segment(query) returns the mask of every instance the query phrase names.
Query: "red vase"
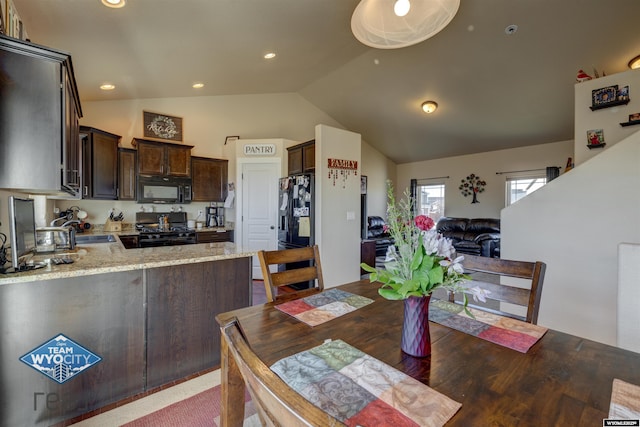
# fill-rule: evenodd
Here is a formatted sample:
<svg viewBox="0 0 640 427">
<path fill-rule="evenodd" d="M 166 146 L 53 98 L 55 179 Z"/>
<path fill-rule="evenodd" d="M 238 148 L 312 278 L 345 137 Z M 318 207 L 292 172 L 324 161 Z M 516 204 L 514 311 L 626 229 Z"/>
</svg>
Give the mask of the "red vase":
<svg viewBox="0 0 640 427">
<path fill-rule="evenodd" d="M 401 348 L 403 352 L 415 357 L 425 357 L 431 355 L 431 349 L 429 325 L 429 306 L 431 295 L 420 297 L 411 296 L 404 300 L 404 320 L 402 332 Z"/>
</svg>

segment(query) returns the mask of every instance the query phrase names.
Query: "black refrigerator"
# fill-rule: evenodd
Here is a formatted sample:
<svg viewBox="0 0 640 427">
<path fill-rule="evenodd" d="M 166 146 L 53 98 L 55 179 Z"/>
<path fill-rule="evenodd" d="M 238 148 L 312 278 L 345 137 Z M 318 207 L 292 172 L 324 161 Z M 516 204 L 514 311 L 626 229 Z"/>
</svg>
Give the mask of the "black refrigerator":
<svg viewBox="0 0 640 427">
<path fill-rule="evenodd" d="M 314 176 L 311 174 L 301 174 L 285 177 L 279 179 L 279 201 L 278 210 L 279 214 L 278 227 L 278 245 L 279 249 L 287 249 L 300 247 L 311 246 L 315 244 L 314 233 L 315 224 L 314 217 Z"/>
</svg>

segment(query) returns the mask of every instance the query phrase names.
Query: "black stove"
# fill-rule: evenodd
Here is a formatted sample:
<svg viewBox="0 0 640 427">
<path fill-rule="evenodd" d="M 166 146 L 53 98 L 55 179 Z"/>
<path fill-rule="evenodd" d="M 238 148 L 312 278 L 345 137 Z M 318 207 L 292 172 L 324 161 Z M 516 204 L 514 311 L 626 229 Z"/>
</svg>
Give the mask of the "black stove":
<svg viewBox="0 0 640 427">
<path fill-rule="evenodd" d="M 138 212 L 136 215 L 136 229 L 139 233 L 139 247 L 151 247 L 192 244 L 196 244 L 196 234 L 195 230 L 187 227 L 187 218 L 185 212 L 148 213 Z"/>
</svg>

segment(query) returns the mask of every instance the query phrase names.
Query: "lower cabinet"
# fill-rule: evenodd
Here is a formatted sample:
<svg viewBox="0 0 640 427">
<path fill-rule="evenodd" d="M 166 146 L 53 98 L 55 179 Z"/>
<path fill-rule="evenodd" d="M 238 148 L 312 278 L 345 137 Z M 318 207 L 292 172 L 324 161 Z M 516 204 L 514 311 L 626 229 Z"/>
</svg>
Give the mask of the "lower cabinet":
<svg viewBox="0 0 640 427">
<path fill-rule="evenodd" d="M 221 232 L 215 231 L 201 231 L 196 233 L 196 239 L 197 243 L 227 242 L 233 242 L 234 238 L 234 230 L 226 230 Z"/>
<path fill-rule="evenodd" d="M 220 365 L 220 332 L 215 318 L 217 314 L 250 305 L 252 300 L 251 281 L 252 256 L 237 258 L 111 273 L 0 285 L 0 302 L 11 302 L 2 305 L 1 313 L 3 334 L 0 358 L 2 377 L 0 384 L 0 426 L 46 426 L 63 424 L 84 414 L 200 372 Z M 102 359 L 61 384 L 19 360 L 61 334 Z M 29 361 L 39 366 L 38 357 L 59 358 L 61 362 L 54 375 L 63 379 L 66 360 L 81 360 L 84 353 L 63 342 L 54 346 L 46 346 L 41 352 L 47 355 L 30 357 Z"/>
<path fill-rule="evenodd" d="M 197 263 L 150 269 L 146 271 L 147 293 L 147 389 L 152 389 L 170 382 L 213 367 L 220 364 L 220 334 L 215 318 L 217 314 L 239 308 L 249 306 L 251 299 L 251 257 Z"/>
</svg>

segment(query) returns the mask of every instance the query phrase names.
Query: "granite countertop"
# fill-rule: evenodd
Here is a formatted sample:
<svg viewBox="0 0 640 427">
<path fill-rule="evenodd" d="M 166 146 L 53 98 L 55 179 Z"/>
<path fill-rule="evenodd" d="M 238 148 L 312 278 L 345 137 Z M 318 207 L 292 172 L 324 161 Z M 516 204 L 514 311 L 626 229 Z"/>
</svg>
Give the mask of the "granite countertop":
<svg viewBox="0 0 640 427">
<path fill-rule="evenodd" d="M 6 284 L 63 278 L 105 273 L 184 264 L 188 263 L 212 261 L 253 256 L 253 252 L 245 251 L 231 242 L 210 243 L 130 249 L 125 249 L 118 237 L 116 242 L 78 245 L 74 250 L 62 250 L 51 253 L 40 253 L 33 256 L 34 262 L 46 262 L 46 267 L 25 272 L 8 274 L 0 274 L 0 285 Z M 63 258 L 71 258 L 74 262 L 70 264 L 54 264 L 51 259 L 56 257 Z M 93 234 L 132 235 L 131 231 L 127 230 L 119 233 L 114 232 L 98 233 Z"/>
</svg>

